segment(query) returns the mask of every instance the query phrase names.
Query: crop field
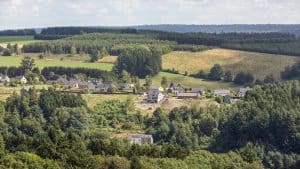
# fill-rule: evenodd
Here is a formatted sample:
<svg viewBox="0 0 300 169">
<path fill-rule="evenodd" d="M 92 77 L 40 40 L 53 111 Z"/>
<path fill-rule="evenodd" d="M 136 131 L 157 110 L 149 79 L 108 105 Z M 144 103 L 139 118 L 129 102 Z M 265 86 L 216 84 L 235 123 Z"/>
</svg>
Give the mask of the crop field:
<svg viewBox="0 0 300 169">
<path fill-rule="evenodd" d="M 112 69 L 113 65 L 114 64 L 104 62 L 90 63 L 91 62 L 82 61 L 82 59 L 77 59 L 79 60 L 73 59 L 75 60 L 69 59 L 69 61 L 67 57 L 67 59 L 60 60 L 61 57 L 57 57 L 56 59 L 52 58 L 40 59 L 36 59 L 35 61 L 36 65 L 40 68 L 54 66 L 71 67 L 75 67 L 92 68 L 97 69 L 110 71 Z M 23 57 L 21 56 L 1 56 L 0 59 L 0 66 L 19 66 Z"/>
<path fill-rule="evenodd" d="M 300 57 L 266 54 L 260 53 L 239 51 L 235 50 L 219 49 L 214 49 L 201 52 L 173 52 L 163 56 L 163 69 L 175 69 L 183 73 L 186 71 L 189 73 L 196 73 L 200 70 L 208 71 L 214 64 L 218 64 L 223 65 L 224 69 L 232 71 L 235 74 L 241 71 L 246 71 L 251 73 L 257 78 L 263 79 L 266 76 L 272 74 L 277 78 L 281 77 L 280 76 L 280 72 L 287 66 L 292 65 L 298 61 L 300 61 Z"/>
<path fill-rule="evenodd" d="M 221 82 L 211 81 L 185 76 L 179 74 L 175 74 L 163 72 L 160 72 L 157 76 L 153 77 L 152 81 L 153 85 L 160 85 L 161 83 L 162 77 L 167 77 L 169 83 L 173 82 L 175 84 L 180 84 L 184 86 L 185 87 L 200 87 L 208 89 L 215 89 L 222 88 L 226 89 L 231 88 L 235 88 L 239 87 L 233 84 L 234 83 L 229 83 Z"/>
</svg>

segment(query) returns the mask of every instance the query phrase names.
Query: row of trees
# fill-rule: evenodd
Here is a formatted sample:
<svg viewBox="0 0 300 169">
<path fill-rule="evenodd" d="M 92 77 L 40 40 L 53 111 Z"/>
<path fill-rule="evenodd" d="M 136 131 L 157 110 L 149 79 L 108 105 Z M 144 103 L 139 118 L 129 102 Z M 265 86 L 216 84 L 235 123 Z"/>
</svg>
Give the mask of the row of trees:
<svg viewBox="0 0 300 169">
<path fill-rule="evenodd" d="M 210 70 L 209 74 L 202 70 L 195 74 L 190 75 L 190 76 L 198 78 L 209 79 L 209 80 L 218 81 L 222 80 L 226 82 L 234 82 L 235 84 L 242 85 L 253 85 L 255 80 L 253 75 L 251 73 L 241 72 L 238 73 L 234 76 L 232 72 L 230 71 L 225 71 L 220 64 L 215 64 Z"/>
<path fill-rule="evenodd" d="M 0 36 L 22 36 L 35 35 L 36 33 L 37 32 L 33 29 L 20 29 L 18 30 L 4 30 L 0 31 Z"/>
</svg>

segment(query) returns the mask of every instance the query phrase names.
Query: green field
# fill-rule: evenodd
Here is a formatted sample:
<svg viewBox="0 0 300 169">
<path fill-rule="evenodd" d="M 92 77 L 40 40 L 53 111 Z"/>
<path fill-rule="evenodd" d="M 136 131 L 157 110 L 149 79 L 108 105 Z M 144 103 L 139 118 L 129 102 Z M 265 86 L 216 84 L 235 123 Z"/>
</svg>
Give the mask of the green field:
<svg viewBox="0 0 300 169">
<path fill-rule="evenodd" d="M 174 69 L 179 71 L 183 74 L 186 70 L 189 73 L 196 73 L 201 70 L 209 71 L 211 67 L 215 64 L 219 64 L 223 66 L 226 70 L 230 70 L 235 74 L 241 71 L 246 71 L 251 73 L 257 78 L 263 79 L 266 76 L 272 74 L 277 78 L 281 77 L 280 76 L 280 72 L 287 66 L 292 65 L 298 61 L 300 61 L 300 57 L 287 56 L 283 55 L 276 55 L 259 53 L 251 52 L 247 52 L 234 50 L 220 49 L 214 49 L 201 52 L 173 52 L 163 56 L 163 69 Z"/>
<path fill-rule="evenodd" d="M 153 77 L 152 81 L 153 85 L 160 85 L 161 83 L 162 77 L 167 77 L 169 83 L 173 82 L 173 83 L 182 85 L 185 87 L 200 87 L 208 89 L 212 89 L 225 88 L 223 89 L 231 88 L 235 88 L 239 87 L 237 86 L 232 83 L 219 82 L 215 81 L 211 81 L 195 78 L 190 77 L 177 74 L 168 73 L 164 72 L 160 72 L 157 76 Z"/>
<path fill-rule="evenodd" d="M 37 42 L 37 40 L 34 40 L 34 36 L 0 36 L 0 43 L 6 44 L 9 43 L 14 44 L 18 44 L 22 45 L 27 44 L 34 42 Z"/>
<path fill-rule="evenodd" d="M 136 101 L 138 96 L 136 95 L 117 94 L 82 94 L 83 99 L 87 102 L 88 107 L 92 108 L 98 104 L 103 103 L 105 101 L 111 100 L 115 100 L 126 101 L 126 99 L 131 98 L 135 101 Z"/>
<path fill-rule="evenodd" d="M 114 64 L 108 63 L 91 63 L 79 60 L 62 60 L 58 59 L 61 57 L 57 57 L 57 59 L 37 59 L 35 60 L 36 64 L 40 69 L 44 67 L 54 66 L 71 67 L 75 67 L 92 68 L 97 69 L 110 71 L 112 69 L 113 65 Z M 10 56 L 8 57 L 4 56 L 0 56 L 0 66 L 19 66 L 23 57 L 21 56 Z"/>
</svg>

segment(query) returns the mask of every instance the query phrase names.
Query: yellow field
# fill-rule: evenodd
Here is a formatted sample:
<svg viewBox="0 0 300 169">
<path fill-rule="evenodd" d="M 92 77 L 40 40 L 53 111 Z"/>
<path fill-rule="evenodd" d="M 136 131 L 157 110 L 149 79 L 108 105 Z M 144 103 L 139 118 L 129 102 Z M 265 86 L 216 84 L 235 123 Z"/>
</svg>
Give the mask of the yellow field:
<svg viewBox="0 0 300 169">
<path fill-rule="evenodd" d="M 295 62 L 300 61 L 300 57 L 267 54 L 251 52 L 247 52 L 234 50 L 220 49 L 214 49 L 201 52 L 173 52 L 163 56 L 163 69 L 173 69 L 179 70 L 182 74 L 186 71 L 189 73 L 195 73 L 201 70 L 209 71 L 210 68 L 215 64 L 219 64 L 223 66 L 227 70 L 229 70 L 235 73 L 242 71 L 247 71 L 251 73 L 256 77 L 261 79 L 265 77 L 266 75 L 273 74 L 276 78 L 280 78 L 280 73 L 286 66 L 293 65 Z"/>
</svg>

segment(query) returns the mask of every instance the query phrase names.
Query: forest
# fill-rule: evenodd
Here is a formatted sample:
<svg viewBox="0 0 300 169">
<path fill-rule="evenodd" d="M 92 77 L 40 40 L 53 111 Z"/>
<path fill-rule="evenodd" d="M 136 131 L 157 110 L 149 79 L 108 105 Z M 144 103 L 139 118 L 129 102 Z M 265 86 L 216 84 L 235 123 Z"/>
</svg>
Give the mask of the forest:
<svg viewBox="0 0 300 169">
<path fill-rule="evenodd" d="M 211 168 L 215 169 L 222 168 L 246 168 L 297 169 L 300 165 L 300 137 L 299 133 L 300 123 L 299 109 L 300 81 L 292 81 L 282 83 L 259 85 L 254 90 L 247 93 L 245 99 L 229 107 L 228 106 L 201 108 L 191 108 L 183 107 L 174 109 L 168 112 L 158 109 L 150 116 L 143 116 L 137 112 L 132 115 L 132 100 L 127 100 L 123 102 L 117 100 L 107 101 L 97 105 L 91 109 L 87 108 L 86 103 L 79 95 L 58 92 L 51 88 L 38 91 L 33 88 L 19 95 L 15 93 L 0 104 L 0 125 L 2 129 L 0 139 L 0 167 L 5 168 L 126 168 L 163 168 L 172 166 L 172 168 Z M 109 138 L 106 128 L 139 129 L 153 135 L 155 144 L 151 145 L 131 145 L 125 140 Z"/>
</svg>

